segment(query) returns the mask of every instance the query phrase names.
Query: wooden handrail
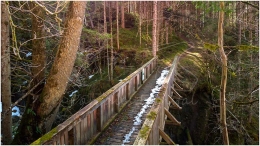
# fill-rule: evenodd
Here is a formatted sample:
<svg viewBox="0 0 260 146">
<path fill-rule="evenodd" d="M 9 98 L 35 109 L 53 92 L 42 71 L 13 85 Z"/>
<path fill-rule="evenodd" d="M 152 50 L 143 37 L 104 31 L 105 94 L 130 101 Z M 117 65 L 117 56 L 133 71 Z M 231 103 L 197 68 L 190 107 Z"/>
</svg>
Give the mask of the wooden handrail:
<svg viewBox="0 0 260 146">
<path fill-rule="evenodd" d="M 66 144 L 72 144 L 76 145 L 83 144 L 91 144 L 96 137 L 107 127 L 109 123 L 113 121 L 113 120 L 120 110 L 124 107 L 126 102 L 129 101 L 141 86 L 141 84 L 145 82 L 155 70 L 157 65 L 157 57 L 154 57 L 149 61 L 141 67 L 132 73 L 123 80 L 92 101 L 87 105 L 69 118 L 64 122 L 60 124 L 55 128 L 38 139 L 30 145 L 37 145 L 50 144 L 54 145 L 57 144 L 61 145 Z"/>
<path fill-rule="evenodd" d="M 169 71 L 169 72 L 164 81 L 164 83 L 160 90 L 160 91 L 156 98 L 162 99 L 161 100 L 156 100 L 161 102 L 155 102 L 152 107 L 148 115 L 151 114 L 153 115 L 152 119 L 151 116 L 147 116 L 141 129 L 139 132 L 137 137 L 133 145 L 159 145 L 160 143 L 160 135 L 161 135 L 165 136 L 162 138 L 168 138 L 162 131 L 164 128 L 165 124 L 166 116 L 171 116 L 170 119 L 177 121 L 174 117 L 168 113 L 169 107 L 171 102 L 170 101 L 168 97 L 171 96 L 172 92 L 171 89 L 175 80 L 176 71 L 177 65 L 180 56 L 176 56 Z M 179 124 L 181 123 L 177 122 L 175 123 Z"/>
</svg>

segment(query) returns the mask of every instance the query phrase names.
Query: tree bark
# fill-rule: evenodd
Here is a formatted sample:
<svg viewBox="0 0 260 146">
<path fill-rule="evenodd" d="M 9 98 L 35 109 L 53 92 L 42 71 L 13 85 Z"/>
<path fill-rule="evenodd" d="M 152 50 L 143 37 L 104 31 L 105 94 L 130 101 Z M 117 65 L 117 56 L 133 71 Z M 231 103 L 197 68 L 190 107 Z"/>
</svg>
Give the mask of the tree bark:
<svg viewBox="0 0 260 146">
<path fill-rule="evenodd" d="M 220 120 L 221 128 L 223 139 L 224 144 L 227 145 L 229 144 L 228 131 L 227 132 L 226 115 L 226 105 L 225 100 L 226 102 L 225 95 L 226 91 L 227 73 L 227 57 L 224 51 L 223 44 L 223 35 L 224 17 L 224 2 L 220 2 L 220 8 L 218 26 L 218 42 L 219 50 L 221 58 L 222 66 L 222 72 L 220 90 Z"/>
<path fill-rule="evenodd" d="M 35 37 L 32 41 L 32 71 L 33 81 L 31 87 L 32 88 L 45 78 L 45 69 L 44 69 L 46 65 L 46 56 L 45 49 L 46 51 L 45 40 L 45 31 L 44 27 L 45 11 L 39 7 L 33 2 L 30 2 L 30 6 L 33 14 L 32 17 L 32 36 Z M 35 95 L 39 95 L 44 85 L 44 83 L 42 83 L 41 86 L 37 87 L 33 92 Z"/>
<path fill-rule="evenodd" d="M 142 32 L 141 33 L 142 29 L 141 30 L 142 23 L 142 14 L 141 10 L 142 6 L 142 2 L 140 0 L 139 5 L 139 44 L 141 48 L 141 46 Z"/>
<path fill-rule="evenodd" d="M 109 13 L 109 20 L 110 26 L 111 40 L 111 45 L 110 43 L 111 49 L 111 56 L 110 60 L 111 58 L 110 63 L 110 77 L 111 81 L 110 79 L 111 83 L 110 81 L 111 85 L 113 81 L 113 30 L 112 15 L 112 2 L 110 2 Z"/>
<path fill-rule="evenodd" d="M 1 88 L 2 108 L 2 113 L 6 113 L 5 115 L 3 116 L 2 114 L 2 119 L 1 123 L 2 127 L 1 126 L 2 140 L 2 144 L 7 145 L 5 144 L 9 144 L 12 140 L 12 112 L 10 109 L 7 113 L 6 112 L 9 108 L 11 105 L 11 78 L 10 59 L 9 36 L 9 18 L 8 7 L 5 2 L 2 1 L 1 4 L 1 70 L 2 68 L 1 75 Z"/>
<path fill-rule="evenodd" d="M 18 133 L 15 137 L 13 144 L 29 144 L 43 134 L 49 131 L 45 130 L 52 124 L 54 120 L 53 116 L 58 109 L 59 105 L 62 100 L 70 75 L 71 74 L 76 57 L 77 50 L 78 50 L 83 23 L 84 18 L 85 14 L 86 2 L 70 2 L 67 14 L 63 36 L 60 41 L 57 53 L 46 83 L 41 94 L 37 100 L 35 99 L 33 106 L 28 108 L 28 104 L 27 106 L 18 129 Z"/>
<path fill-rule="evenodd" d="M 109 61 L 110 63 L 109 58 L 108 44 L 108 40 L 105 40 L 105 43 L 107 51 L 107 60 L 108 74 L 109 81 L 111 81 L 110 76 L 110 72 Z M 103 10 L 104 14 L 104 34 L 108 33 L 107 32 L 107 25 L 106 16 L 107 18 L 106 13 L 106 1 L 104 1 L 104 12 Z"/>
<path fill-rule="evenodd" d="M 119 50 L 120 49 L 119 42 L 119 8 L 118 1 L 116 1 L 116 19 L 117 33 L 117 49 Z"/>
<path fill-rule="evenodd" d="M 157 46 L 157 36 L 156 38 L 157 32 L 157 1 L 153 1 L 153 25 L 152 38 L 152 42 L 153 40 L 152 45 L 152 50 L 154 58 L 156 56 Z"/>
<path fill-rule="evenodd" d="M 125 15 L 124 1 L 122 1 L 121 4 L 121 27 L 124 28 L 125 28 L 125 17 L 124 13 Z"/>
</svg>

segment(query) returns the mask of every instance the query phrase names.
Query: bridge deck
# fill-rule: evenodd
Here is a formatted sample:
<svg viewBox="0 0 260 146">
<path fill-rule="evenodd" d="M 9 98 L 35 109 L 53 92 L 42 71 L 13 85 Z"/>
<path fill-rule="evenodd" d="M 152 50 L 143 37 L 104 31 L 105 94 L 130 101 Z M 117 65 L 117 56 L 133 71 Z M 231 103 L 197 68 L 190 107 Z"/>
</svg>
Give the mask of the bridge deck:
<svg viewBox="0 0 260 146">
<path fill-rule="evenodd" d="M 101 135 L 96 141 L 94 144 L 98 145 L 102 144 L 103 145 L 120 145 L 124 144 L 131 145 L 134 143 L 136 137 L 137 137 L 138 133 L 141 128 L 146 117 L 146 114 L 150 111 L 150 107 L 147 108 L 141 119 L 142 120 L 140 125 L 134 125 L 134 120 L 135 118 L 142 108 L 145 102 L 144 100 L 148 98 L 150 94 L 152 89 L 156 86 L 156 79 L 160 77 L 162 69 L 160 68 L 155 72 L 154 72 L 151 76 L 135 95 L 131 101 L 111 124 Z M 126 137 L 124 137 L 128 134 L 132 134 L 129 138 L 129 142 L 127 139 L 127 142 L 123 142 L 126 141 Z M 132 130 L 134 126 L 135 130 Z"/>
</svg>

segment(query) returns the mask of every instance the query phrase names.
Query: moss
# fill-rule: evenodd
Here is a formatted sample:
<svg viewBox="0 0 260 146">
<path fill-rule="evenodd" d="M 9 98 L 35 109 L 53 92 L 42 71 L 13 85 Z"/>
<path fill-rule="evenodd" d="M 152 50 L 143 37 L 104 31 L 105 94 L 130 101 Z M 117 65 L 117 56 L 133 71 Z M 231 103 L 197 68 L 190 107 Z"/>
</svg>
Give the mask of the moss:
<svg viewBox="0 0 260 146">
<path fill-rule="evenodd" d="M 214 52 L 218 49 L 218 45 L 216 45 L 208 43 L 204 43 L 204 48 Z"/>
<path fill-rule="evenodd" d="M 141 138 L 143 138 L 148 137 L 148 132 L 150 129 L 150 127 L 146 125 L 140 130 L 140 132 L 141 136 L 140 134 Z"/>
<path fill-rule="evenodd" d="M 162 101 L 161 98 L 156 98 L 155 102 L 158 103 L 160 103 Z"/>
<path fill-rule="evenodd" d="M 54 135 L 54 133 L 55 135 L 58 131 L 57 127 L 53 129 L 49 132 L 38 139 L 31 144 L 32 145 L 40 145 L 44 143 L 42 142 L 45 142 L 51 139 Z"/>
<path fill-rule="evenodd" d="M 151 111 L 147 116 L 148 119 L 154 120 L 156 118 L 157 114 L 153 111 Z"/>
<path fill-rule="evenodd" d="M 100 102 L 107 97 L 107 95 L 114 91 L 115 90 L 110 89 L 105 93 L 107 94 L 102 95 L 95 99 L 98 101 L 99 102 Z"/>
</svg>

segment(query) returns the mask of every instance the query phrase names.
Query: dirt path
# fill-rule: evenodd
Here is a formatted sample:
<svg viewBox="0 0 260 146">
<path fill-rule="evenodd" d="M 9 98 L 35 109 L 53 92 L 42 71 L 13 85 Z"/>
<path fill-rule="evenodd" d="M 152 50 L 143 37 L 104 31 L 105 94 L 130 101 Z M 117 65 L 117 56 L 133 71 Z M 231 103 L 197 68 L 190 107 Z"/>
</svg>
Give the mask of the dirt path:
<svg viewBox="0 0 260 146">
<path fill-rule="evenodd" d="M 102 134 L 96 141 L 94 144 L 97 145 L 120 145 L 124 144 L 131 145 L 134 143 L 135 138 L 136 138 L 141 127 L 146 117 L 146 115 L 149 111 L 151 107 L 148 107 L 141 118 L 142 121 L 140 125 L 134 125 L 134 121 L 135 117 L 140 111 L 142 109 L 143 105 L 145 102 L 144 100 L 148 98 L 150 94 L 152 89 L 156 86 L 156 80 L 161 76 L 162 68 L 159 68 L 156 72 L 151 75 L 151 76 L 144 85 L 143 85 L 130 102 L 119 115 L 112 123 Z M 129 136 L 129 141 L 122 142 L 127 139 L 124 137 L 128 134 L 132 136 Z"/>
</svg>

